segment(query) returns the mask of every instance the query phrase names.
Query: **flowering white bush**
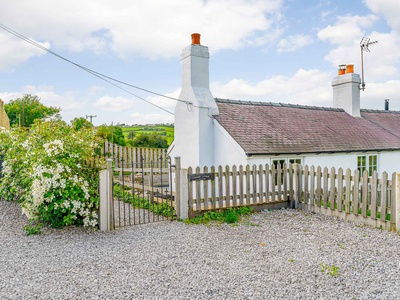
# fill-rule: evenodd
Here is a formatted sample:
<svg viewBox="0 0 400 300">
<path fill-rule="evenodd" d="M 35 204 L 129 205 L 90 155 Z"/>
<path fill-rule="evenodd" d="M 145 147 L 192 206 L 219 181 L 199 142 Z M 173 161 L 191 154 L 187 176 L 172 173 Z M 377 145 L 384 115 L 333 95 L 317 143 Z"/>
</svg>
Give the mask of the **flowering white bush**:
<svg viewBox="0 0 400 300">
<path fill-rule="evenodd" d="M 6 200 L 20 200 L 24 213 L 28 218 L 45 222 L 54 227 L 59 227 L 71 225 L 97 226 L 97 212 L 99 199 L 98 192 L 98 169 L 89 167 L 88 163 L 95 154 L 97 144 L 93 130 L 83 128 L 77 131 L 59 119 L 47 121 L 38 121 L 31 127 L 29 131 L 17 128 L 10 131 L 4 131 L 0 133 L 0 147 L 3 157 L 2 177 L 0 183 L 0 191 Z"/>
</svg>

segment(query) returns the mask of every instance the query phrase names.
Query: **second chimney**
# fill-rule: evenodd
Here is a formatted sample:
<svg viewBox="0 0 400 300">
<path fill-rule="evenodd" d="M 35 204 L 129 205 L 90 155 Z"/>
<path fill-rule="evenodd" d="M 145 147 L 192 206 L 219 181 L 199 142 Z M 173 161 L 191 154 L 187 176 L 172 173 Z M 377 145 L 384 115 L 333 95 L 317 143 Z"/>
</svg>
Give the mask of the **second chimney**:
<svg viewBox="0 0 400 300">
<path fill-rule="evenodd" d="M 345 110 L 345 112 L 355 117 L 360 117 L 360 89 L 361 79 L 359 75 L 354 73 L 354 65 L 340 65 L 338 75 L 332 82 L 333 92 L 333 108 L 341 108 Z"/>
</svg>

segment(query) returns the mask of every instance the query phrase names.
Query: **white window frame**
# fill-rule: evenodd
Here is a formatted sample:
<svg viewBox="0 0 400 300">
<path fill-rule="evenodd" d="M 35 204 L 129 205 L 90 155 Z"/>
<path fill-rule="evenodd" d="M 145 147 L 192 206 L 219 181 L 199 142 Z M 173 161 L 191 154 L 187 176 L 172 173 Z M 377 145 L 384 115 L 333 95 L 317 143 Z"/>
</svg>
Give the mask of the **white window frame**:
<svg viewBox="0 0 400 300">
<path fill-rule="evenodd" d="M 368 176 L 372 176 L 374 169 L 378 172 L 379 162 L 379 157 L 377 153 L 373 153 L 369 154 L 357 155 L 357 168 L 360 172 L 360 177 L 363 175 L 363 171 L 366 170 L 368 171 Z M 360 164 L 360 159 L 361 159 L 364 158 L 364 162 L 363 164 L 362 160 Z"/>
<path fill-rule="evenodd" d="M 303 162 L 303 158 L 301 157 L 278 157 L 274 158 L 271 158 L 271 166 L 272 164 L 276 165 L 275 162 L 283 162 L 289 165 L 289 163 L 295 163 L 302 164 Z"/>
</svg>

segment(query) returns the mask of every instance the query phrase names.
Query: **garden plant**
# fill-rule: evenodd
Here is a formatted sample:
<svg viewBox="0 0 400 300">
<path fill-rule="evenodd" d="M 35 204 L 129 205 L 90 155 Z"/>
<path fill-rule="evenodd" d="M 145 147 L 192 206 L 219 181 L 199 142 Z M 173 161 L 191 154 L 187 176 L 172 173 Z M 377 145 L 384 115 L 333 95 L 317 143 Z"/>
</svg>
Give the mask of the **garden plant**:
<svg viewBox="0 0 400 300">
<path fill-rule="evenodd" d="M 23 212 L 28 218 L 30 223 L 45 224 L 57 228 L 70 225 L 96 226 L 98 222 L 97 212 L 99 203 L 98 186 L 98 174 L 99 168 L 89 163 L 100 150 L 93 129 L 89 128 L 77 129 L 58 118 L 54 118 L 50 120 L 37 120 L 29 129 L 23 128 L 14 128 L 10 130 L 4 130 L 0 132 L 0 146 L 2 157 L 2 171 L 0 183 L 0 192 L 4 200 L 17 201 L 21 204 Z"/>
</svg>

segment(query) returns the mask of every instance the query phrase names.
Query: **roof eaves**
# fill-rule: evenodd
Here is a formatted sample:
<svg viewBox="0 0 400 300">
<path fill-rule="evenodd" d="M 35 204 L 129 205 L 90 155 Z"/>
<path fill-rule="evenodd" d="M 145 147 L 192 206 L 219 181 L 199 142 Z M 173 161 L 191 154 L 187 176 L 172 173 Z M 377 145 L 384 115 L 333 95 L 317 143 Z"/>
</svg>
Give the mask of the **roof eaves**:
<svg viewBox="0 0 400 300">
<path fill-rule="evenodd" d="M 393 151 L 399 151 L 400 147 L 398 148 L 376 149 L 364 149 L 342 150 L 331 150 L 317 151 L 289 152 L 265 152 L 261 153 L 251 152 L 245 152 L 246 156 L 270 156 L 291 155 L 295 155 L 316 154 L 325 154 L 344 153 L 365 152 L 372 152 Z"/>
</svg>

